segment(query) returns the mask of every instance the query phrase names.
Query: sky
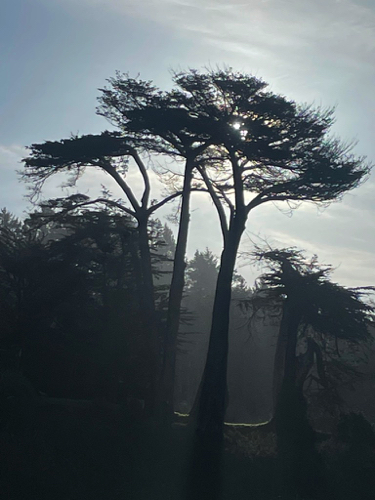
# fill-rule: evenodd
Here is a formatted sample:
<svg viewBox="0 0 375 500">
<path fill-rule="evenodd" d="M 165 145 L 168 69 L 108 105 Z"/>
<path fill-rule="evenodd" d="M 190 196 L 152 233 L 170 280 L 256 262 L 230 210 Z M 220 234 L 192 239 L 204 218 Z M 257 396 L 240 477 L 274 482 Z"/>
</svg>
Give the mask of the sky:
<svg viewBox="0 0 375 500">
<path fill-rule="evenodd" d="M 233 0 L 229 3 L 219 0 L 65 0 L 2 0 L 0 8 L 0 205 L 22 218 L 29 206 L 26 199 L 27 186 L 19 180 L 16 171 L 22 169 L 21 159 L 27 154 L 25 147 L 33 143 L 66 138 L 73 134 L 99 133 L 109 127 L 105 119 L 95 114 L 96 100 L 107 79 L 119 71 L 151 81 L 163 89 L 171 88 L 171 70 L 199 69 L 229 66 L 235 70 L 259 77 L 269 83 L 272 90 L 298 102 L 326 106 L 336 106 L 334 133 L 345 141 L 356 141 L 354 152 L 375 163 L 375 0 Z M 375 285 L 375 172 L 364 184 L 344 196 L 342 200 L 323 210 L 309 204 L 302 204 L 291 216 L 282 205 L 263 204 L 250 214 L 237 268 L 251 285 L 258 272 L 249 263 L 246 257 L 254 243 L 268 242 L 273 247 L 296 246 L 307 251 L 307 255 L 317 254 L 320 262 L 335 266 L 334 280 L 346 286 Z M 195 250 L 209 248 L 218 256 L 222 250 L 221 237 L 213 205 L 202 195 L 194 195 L 188 252 L 191 257 Z M 89 169 L 77 189 L 93 197 L 102 182 L 112 188 L 109 179 Z M 46 187 L 44 197 L 60 196 L 69 192 L 59 187 L 64 179 L 55 177 Z M 132 172 L 129 179 L 137 186 L 139 181 Z M 171 209 L 166 209 L 158 215 L 164 218 Z"/>
</svg>

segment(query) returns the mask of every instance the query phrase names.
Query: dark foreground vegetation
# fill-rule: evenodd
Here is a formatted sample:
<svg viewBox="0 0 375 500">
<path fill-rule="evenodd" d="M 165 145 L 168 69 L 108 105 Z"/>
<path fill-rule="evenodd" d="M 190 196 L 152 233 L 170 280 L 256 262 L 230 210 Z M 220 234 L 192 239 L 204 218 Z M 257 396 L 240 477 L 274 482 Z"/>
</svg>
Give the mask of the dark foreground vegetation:
<svg viewBox="0 0 375 500">
<path fill-rule="evenodd" d="M 328 204 L 358 185 L 370 171 L 370 165 L 353 155 L 350 147 L 329 136 L 334 111 L 301 106 L 267 90 L 267 84 L 253 77 L 220 70 L 204 73 L 193 71 L 173 75 L 175 87 L 164 93 L 148 82 L 117 74 L 101 92 L 98 111 L 116 130 L 30 146 L 22 174 L 38 204 L 22 222 L 3 209 L 0 220 L 0 376 L 0 474 L 2 499 L 109 499 L 113 498 L 197 500 L 242 499 L 372 499 L 375 483 L 375 437 L 372 425 L 375 419 L 372 288 L 347 288 L 332 282 L 332 270 L 295 248 L 255 248 L 250 259 L 263 265 L 261 276 L 251 289 L 234 269 L 244 227 L 253 210 L 267 202 Z M 196 193 L 210 197 L 218 216 L 223 238 L 223 251 L 219 260 L 207 249 L 186 260 L 191 197 Z M 96 199 L 77 193 L 61 198 L 40 201 L 43 186 L 53 175 L 68 173 L 71 187 L 86 170 L 100 169 L 123 195 L 115 199 L 106 185 Z M 179 200 L 177 237 L 156 218 L 156 211 L 173 200 Z M 166 191 L 160 200 L 152 199 L 155 178 L 148 165 L 155 164 Z M 130 184 L 133 171 L 140 176 L 135 186 Z"/>
<path fill-rule="evenodd" d="M 176 424 L 167 430 L 152 421 L 143 421 L 133 416 L 127 407 L 96 401 L 56 399 L 37 396 L 26 382 L 13 373 L 5 375 L 23 391 L 3 405 L 1 440 L 1 465 L 2 499 L 115 499 L 119 498 L 154 499 L 185 499 L 188 490 L 189 466 L 192 438 L 182 418 L 176 418 Z M 375 437 L 370 424 L 357 414 L 343 415 L 336 429 L 331 433 L 319 434 L 316 444 L 323 472 L 309 485 L 309 471 L 300 470 L 299 487 L 307 493 L 297 498 L 372 499 L 375 485 Z M 295 498 L 285 493 L 282 464 L 277 455 L 276 435 L 273 427 L 226 426 L 220 499 L 260 499 Z M 195 498 L 208 498 L 202 494 Z M 311 491 L 321 490 L 312 496 Z"/>
</svg>

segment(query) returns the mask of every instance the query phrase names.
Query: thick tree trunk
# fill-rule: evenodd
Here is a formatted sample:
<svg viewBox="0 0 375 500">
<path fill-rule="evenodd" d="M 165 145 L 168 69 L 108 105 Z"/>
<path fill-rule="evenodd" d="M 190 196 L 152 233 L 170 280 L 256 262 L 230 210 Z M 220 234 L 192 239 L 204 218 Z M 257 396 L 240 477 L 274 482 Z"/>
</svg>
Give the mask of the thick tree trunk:
<svg viewBox="0 0 375 500">
<path fill-rule="evenodd" d="M 289 317 L 287 333 L 287 340 L 285 357 L 284 376 L 284 380 L 288 380 L 291 384 L 296 385 L 297 365 L 297 359 L 296 352 L 298 337 L 298 330 L 301 320 L 301 314 L 298 307 L 298 304 L 294 305 L 290 304 L 288 313 Z"/>
<path fill-rule="evenodd" d="M 176 360 L 177 342 L 180 320 L 181 307 L 184 285 L 184 277 L 186 264 L 185 259 L 187 243 L 188 230 L 190 219 L 190 205 L 191 187 L 193 164 L 188 160 L 185 171 L 179 227 L 176 245 L 172 277 L 169 294 L 167 322 L 164 340 L 164 348 L 162 372 L 160 377 L 161 387 L 161 396 L 164 408 L 164 416 L 168 421 L 173 417 L 174 405 L 175 370 Z"/>
<path fill-rule="evenodd" d="M 131 259 L 136 286 L 136 291 L 135 289 L 137 304 L 141 311 L 142 304 L 143 286 L 142 271 L 141 267 L 139 251 L 139 247 L 135 243 L 132 236 L 130 242 L 130 249 Z M 138 236 L 138 241 L 140 239 Z"/>
<path fill-rule="evenodd" d="M 197 412 L 197 429 L 199 434 L 212 433 L 219 436 L 222 432 L 226 406 L 228 339 L 228 334 L 230 314 L 231 292 L 233 274 L 240 240 L 245 227 L 245 220 L 238 217 L 234 220 L 228 233 L 222 254 L 215 295 L 209 344 L 206 362 L 201 384 Z"/>
<path fill-rule="evenodd" d="M 285 305 L 284 303 L 284 307 L 277 340 L 274 362 L 272 394 L 273 398 L 273 411 L 275 414 L 278 398 L 280 393 L 284 375 L 285 357 L 286 353 L 287 341 L 287 318 Z"/>
<path fill-rule="evenodd" d="M 277 401 L 275 413 L 275 425 L 277 437 L 280 477 L 280 482 L 283 495 L 292 496 L 300 495 L 304 497 L 310 495 L 314 496 L 322 486 L 322 472 L 318 454 L 315 449 L 315 434 L 308 421 L 307 414 L 307 405 L 303 393 L 302 386 L 297 384 L 297 361 L 296 350 L 298 338 L 298 330 L 302 318 L 298 290 L 296 288 L 288 297 L 284 305 L 283 316 L 280 329 L 280 337 L 286 336 L 280 340 L 284 346 L 284 367 L 281 387 L 277 395 Z"/>
<path fill-rule="evenodd" d="M 227 396 L 227 377 L 228 335 L 230 312 L 232 277 L 241 236 L 244 230 L 246 218 L 237 217 L 233 222 L 227 236 L 221 258 L 221 263 L 216 288 L 209 345 L 205 367 L 201 383 L 191 415 L 191 427 L 196 426 L 193 444 L 193 449 L 190 466 L 189 483 L 187 490 L 187 496 L 189 500 L 195 499 L 216 500 L 221 497 L 221 468 L 224 420 Z"/>
</svg>

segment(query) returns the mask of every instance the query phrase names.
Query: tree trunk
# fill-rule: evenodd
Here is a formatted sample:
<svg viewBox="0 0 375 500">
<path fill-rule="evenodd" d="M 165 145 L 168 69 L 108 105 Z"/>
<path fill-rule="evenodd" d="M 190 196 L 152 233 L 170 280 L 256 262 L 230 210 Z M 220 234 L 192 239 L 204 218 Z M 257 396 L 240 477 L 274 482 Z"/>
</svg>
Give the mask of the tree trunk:
<svg viewBox="0 0 375 500">
<path fill-rule="evenodd" d="M 141 312 L 142 305 L 143 285 L 142 272 L 140 260 L 139 250 L 139 246 L 137 246 L 134 241 L 133 236 L 131 236 L 129 243 L 130 253 L 134 276 L 136 284 L 136 291 L 135 289 L 137 304 Z M 138 233 L 138 245 L 140 238 Z M 123 249 L 123 256 L 124 258 L 124 247 Z M 125 263 L 125 259 L 123 258 L 123 263 Z"/>
<path fill-rule="evenodd" d="M 184 277 L 186 264 L 185 259 L 188 231 L 190 216 L 189 212 L 190 206 L 191 187 L 193 164 L 187 159 L 185 171 L 180 218 L 174 261 L 172 277 L 169 294 L 168 307 L 167 322 L 164 340 L 164 347 L 162 373 L 160 377 L 161 385 L 161 396 L 164 407 L 163 415 L 168 420 L 173 419 L 174 405 L 175 371 L 176 359 L 177 342 L 180 320 L 181 307 L 184 285 Z"/>
<path fill-rule="evenodd" d="M 196 399 L 191 414 L 191 428 L 196 424 L 196 431 L 194 437 L 192 454 L 190 463 L 189 480 L 187 491 L 187 499 L 191 500 L 195 499 L 216 500 L 221 497 L 221 467 L 223 440 L 223 430 L 227 396 L 227 377 L 228 335 L 230 312 L 232 278 L 241 236 L 244 230 L 246 218 L 236 216 L 227 235 L 222 254 L 215 295 L 209 344 L 205 368 Z"/>
<path fill-rule="evenodd" d="M 155 312 L 154 291 L 151 255 L 149 243 L 148 230 L 148 219 L 146 217 L 138 219 L 138 228 L 139 242 L 140 258 L 142 278 L 142 295 L 141 299 L 142 305 L 142 310 L 146 312 L 151 317 L 153 317 Z"/>
<path fill-rule="evenodd" d="M 202 379 L 197 410 L 197 429 L 199 434 L 213 433 L 218 436 L 222 435 L 226 404 L 228 341 L 228 334 L 230 315 L 231 291 L 233 274 L 240 240 L 245 227 L 245 219 L 237 216 L 234 220 L 228 233 L 222 254 L 215 295 L 209 344 L 205 368 Z"/>
<path fill-rule="evenodd" d="M 147 224 L 149 219 L 145 217 L 138 219 L 138 228 L 141 271 L 142 275 L 142 280 L 141 287 L 142 291 L 141 296 L 141 309 L 144 337 L 144 358 L 146 362 L 147 371 L 146 378 L 145 411 L 146 415 L 153 415 L 156 409 L 156 384 L 159 362 L 158 330 L 155 315 L 154 288 L 153 283 L 152 266 Z"/>
<path fill-rule="evenodd" d="M 290 300 L 287 298 L 283 305 L 283 311 L 277 341 L 274 363 L 273 384 L 273 407 L 275 413 L 278 399 L 284 379 L 286 359 L 288 350 L 293 352 L 293 348 L 289 341 L 291 314 Z M 288 361 L 291 358 L 290 351 L 288 355 Z"/>
<path fill-rule="evenodd" d="M 296 385 L 297 365 L 297 357 L 296 352 L 298 337 L 298 330 L 301 320 L 301 314 L 299 310 L 298 305 L 290 304 L 288 314 L 289 314 L 287 332 L 287 339 L 285 357 L 284 376 L 284 380 L 288 380 L 291 384 Z"/>
<path fill-rule="evenodd" d="M 275 423 L 278 451 L 281 490 L 284 496 L 292 495 L 293 499 L 297 495 L 304 497 L 317 494 L 322 482 L 322 471 L 320 466 L 319 457 L 315 448 L 315 434 L 308 421 L 307 414 L 307 405 L 303 393 L 303 386 L 297 385 L 297 361 L 296 350 L 298 338 L 298 331 L 302 317 L 300 304 L 299 289 L 295 288 L 285 301 L 280 331 L 281 343 L 285 346 L 284 353 L 284 367 L 281 387 L 277 395 L 277 401 L 275 413 Z"/>
</svg>

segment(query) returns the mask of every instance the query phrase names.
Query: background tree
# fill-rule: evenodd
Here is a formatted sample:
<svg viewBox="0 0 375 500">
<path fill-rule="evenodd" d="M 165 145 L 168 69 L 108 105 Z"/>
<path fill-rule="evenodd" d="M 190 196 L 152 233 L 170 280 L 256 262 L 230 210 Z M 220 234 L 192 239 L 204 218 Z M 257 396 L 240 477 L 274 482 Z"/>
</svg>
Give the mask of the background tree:
<svg viewBox="0 0 375 500">
<path fill-rule="evenodd" d="M 124 400 L 128 396 L 143 399 L 147 398 L 147 371 L 141 312 L 138 296 L 140 292 L 137 269 L 133 262 L 138 258 L 138 240 L 134 223 L 120 213 L 112 210 L 89 210 L 82 208 L 67 212 L 60 208 L 67 200 L 52 200 L 41 211 L 32 214 L 23 225 L 24 237 L 13 242 L 15 249 L 7 259 L 1 259 L 0 271 L 8 278 L 3 280 L 0 289 L 8 299 L 1 304 L 8 308 L 14 321 L 9 323 L 9 341 L 2 341 L 2 348 L 8 349 L 13 345 L 23 350 L 20 367 L 38 389 L 55 396 L 94 398 L 100 396 L 113 401 Z M 2 239 L 0 249 L 2 257 L 9 246 Z M 31 238 L 31 234 L 38 234 L 38 247 Z M 156 246 L 158 239 L 158 231 L 154 240 Z M 16 300 L 19 294 L 22 302 Z"/>
<path fill-rule="evenodd" d="M 354 361 L 359 347 L 371 340 L 370 330 L 373 323 L 373 307 L 364 297 L 372 292 L 372 288 L 346 288 L 332 282 L 330 277 L 332 272 L 332 266 L 320 267 L 315 256 L 309 261 L 300 250 L 293 248 L 277 250 L 257 250 L 254 254 L 256 259 L 267 263 L 269 270 L 258 279 L 258 292 L 260 300 L 255 296 L 255 307 L 264 309 L 270 306 L 274 311 L 276 302 L 280 307 L 282 314 L 275 359 L 274 397 L 276 403 L 285 376 L 292 376 L 295 384 L 302 390 L 306 382 L 313 381 L 327 388 L 329 367 L 333 359 L 341 360 L 343 372 L 345 364 L 341 357 L 345 352 L 348 363 L 351 355 Z M 287 316 L 293 317 L 293 321 L 299 322 L 290 336 L 287 331 Z M 297 296 L 299 303 L 294 307 L 287 305 L 297 301 Z M 293 315 L 285 310 L 293 308 Z M 299 348 L 300 354 L 296 356 Z"/>
<path fill-rule="evenodd" d="M 71 176 L 70 182 L 72 186 L 88 167 L 98 168 L 109 174 L 122 191 L 129 204 L 130 208 L 120 200 L 112 200 L 105 196 L 90 200 L 82 196 L 78 199 L 70 199 L 73 209 L 78 204 L 82 206 L 101 203 L 117 208 L 136 219 L 139 244 L 142 292 L 139 296 L 144 314 L 143 319 L 144 325 L 145 345 L 147 345 L 147 363 L 149 374 L 149 394 L 147 398 L 147 408 L 151 413 L 155 406 L 155 380 L 157 373 L 159 351 L 157 339 L 158 335 L 156 327 L 154 293 L 152 277 L 152 266 L 148 230 L 148 223 L 152 213 L 171 198 L 165 199 L 159 204 L 150 205 L 150 193 L 151 187 L 146 167 L 137 150 L 131 137 L 124 137 L 118 132 L 105 132 L 100 135 L 90 135 L 52 142 L 48 141 L 42 144 L 34 144 L 30 147 L 31 155 L 25 159 L 25 168 L 23 172 L 23 178 L 32 183 L 32 191 L 34 195 L 39 193 L 47 179 L 58 172 L 69 172 Z M 143 191 L 140 201 L 136 198 L 125 176 L 129 166 L 129 157 L 133 160 L 143 180 Z"/>
</svg>

